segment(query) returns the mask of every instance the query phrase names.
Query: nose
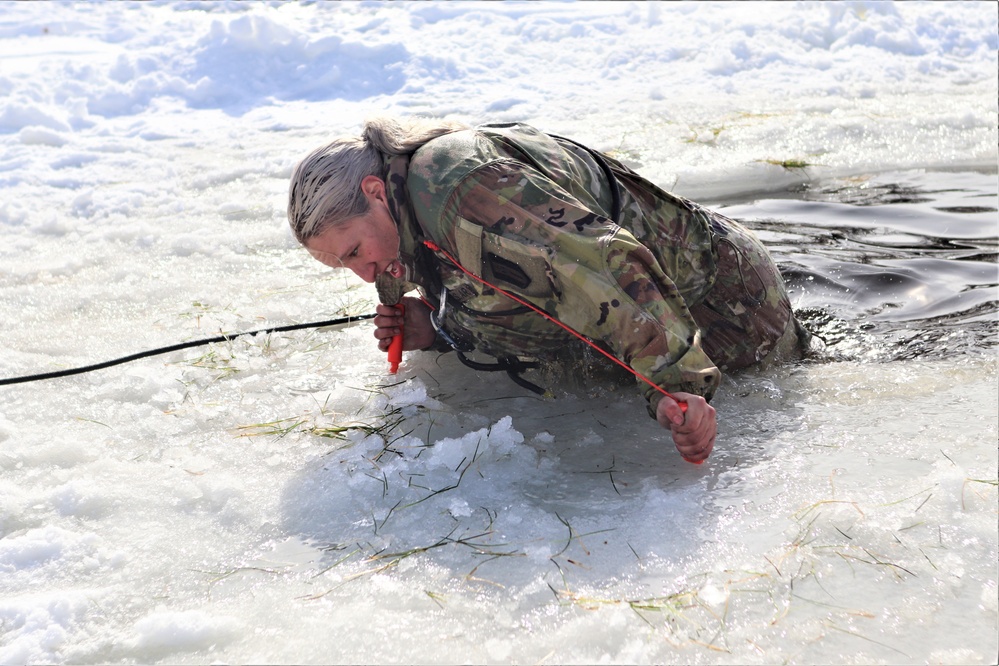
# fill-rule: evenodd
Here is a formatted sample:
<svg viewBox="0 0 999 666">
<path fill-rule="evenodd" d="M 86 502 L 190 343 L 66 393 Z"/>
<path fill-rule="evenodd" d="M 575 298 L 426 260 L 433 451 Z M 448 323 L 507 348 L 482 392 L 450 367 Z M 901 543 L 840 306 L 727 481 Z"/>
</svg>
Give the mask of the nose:
<svg viewBox="0 0 999 666">
<path fill-rule="evenodd" d="M 367 283 L 374 283 L 377 273 L 377 265 L 373 262 L 364 265 L 364 266 L 353 270 L 358 277 Z"/>
</svg>

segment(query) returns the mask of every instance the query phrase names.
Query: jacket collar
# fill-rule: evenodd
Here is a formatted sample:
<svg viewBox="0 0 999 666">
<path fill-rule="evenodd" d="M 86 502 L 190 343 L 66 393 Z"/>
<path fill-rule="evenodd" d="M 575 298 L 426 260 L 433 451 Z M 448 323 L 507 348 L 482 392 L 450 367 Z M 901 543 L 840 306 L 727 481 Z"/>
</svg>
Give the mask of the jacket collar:
<svg viewBox="0 0 999 666">
<path fill-rule="evenodd" d="M 426 296 L 436 299 L 441 289 L 435 261 L 422 242 L 429 236 L 420 224 L 411 202 L 407 186 L 410 155 L 386 156 L 384 161 L 386 189 L 389 209 L 396 223 L 400 241 L 400 262 L 404 269 L 404 276 L 398 281 L 407 283 L 399 293 L 404 293 L 412 289 L 414 285 L 421 287 Z"/>
<path fill-rule="evenodd" d="M 406 186 L 410 159 L 408 155 L 386 156 L 386 186 L 389 209 L 396 223 L 400 240 L 400 260 L 405 270 L 404 280 L 412 282 L 418 282 L 415 272 L 417 252 L 424 236 L 414 213 Z"/>
</svg>

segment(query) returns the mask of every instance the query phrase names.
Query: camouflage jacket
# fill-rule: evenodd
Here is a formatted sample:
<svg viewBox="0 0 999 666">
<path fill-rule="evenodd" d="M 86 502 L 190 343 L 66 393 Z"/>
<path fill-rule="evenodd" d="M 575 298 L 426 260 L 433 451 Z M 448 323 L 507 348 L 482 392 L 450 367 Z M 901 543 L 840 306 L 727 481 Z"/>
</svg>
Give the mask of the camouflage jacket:
<svg viewBox="0 0 999 666">
<path fill-rule="evenodd" d="M 720 380 L 720 372 L 701 347 L 699 330 L 688 309 L 711 289 L 716 273 L 709 213 L 692 202 L 665 192 L 612 159 L 570 141 L 548 135 L 522 123 L 455 132 L 430 141 L 410 156 L 391 157 L 386 165 L 392 211 L 399 225 L 402 257 L 408 276 L 436 304 L 447 293 L 441 328 L 459 343 L 497 357 L 543 357 L 569 345 L 583 345 L 567 332 L 495 290 L 469 277 L 442 253 L 431 254 L 422 241 L 431 239 L 467 270 L 529 302 L 595 342 L 660 387 L 711 397 Z M 639 387 L 653 410 L 662 394 L 641 381 Z"/>
</svg>

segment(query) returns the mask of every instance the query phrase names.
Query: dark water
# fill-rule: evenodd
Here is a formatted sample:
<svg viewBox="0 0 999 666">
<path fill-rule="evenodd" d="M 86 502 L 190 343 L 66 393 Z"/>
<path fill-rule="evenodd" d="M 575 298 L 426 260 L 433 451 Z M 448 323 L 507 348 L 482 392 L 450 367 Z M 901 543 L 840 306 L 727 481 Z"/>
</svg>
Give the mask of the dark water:
<svg viewBox="0 0 999 666">
<path fill-rule="evenodd" d="M 826 344 L 822 357 L 889 360 L 993 353 L 999 344 L 999 263 L 999 190 L 996 173 L 915 171 L 810 183 L 798 189 L 748 203 L 716 203 L 712 207 L 752 228 L 768 246 L 786 279 L 799 319 Z"/>
</svg>

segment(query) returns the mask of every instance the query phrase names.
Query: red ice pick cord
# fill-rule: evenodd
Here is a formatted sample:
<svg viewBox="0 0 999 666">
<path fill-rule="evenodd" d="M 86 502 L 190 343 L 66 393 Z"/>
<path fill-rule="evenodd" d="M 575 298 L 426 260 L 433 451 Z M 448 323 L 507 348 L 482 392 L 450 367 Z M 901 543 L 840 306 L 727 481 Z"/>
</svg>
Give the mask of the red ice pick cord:
<svg viewBox="0 0 999 666">
<path fill-rule="evenodd" d="M 543 310 L 511 293 L 492 284 L 464 268 L 454 257 L 432 241 L 424 241 L 424 245 L 433 251 L 441 254 L 445 257 L 455 266 L 469 277 L 495 290 L 514 301 L 528 308 L 555 324 L 582 341 L 603 355 L 667 397 L 677 402 L 682 412 L 687 412 L 687 403 L 679 400 L 646 377 L 636 371 L 628 365 L 596 344 L 591 340 L 553 317 Z"/>
</svg>

